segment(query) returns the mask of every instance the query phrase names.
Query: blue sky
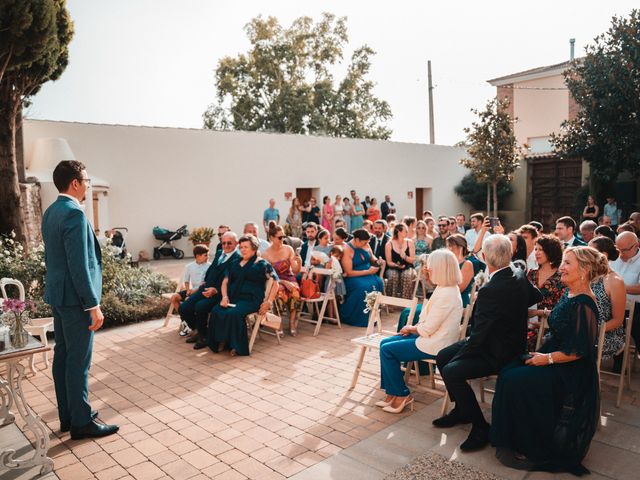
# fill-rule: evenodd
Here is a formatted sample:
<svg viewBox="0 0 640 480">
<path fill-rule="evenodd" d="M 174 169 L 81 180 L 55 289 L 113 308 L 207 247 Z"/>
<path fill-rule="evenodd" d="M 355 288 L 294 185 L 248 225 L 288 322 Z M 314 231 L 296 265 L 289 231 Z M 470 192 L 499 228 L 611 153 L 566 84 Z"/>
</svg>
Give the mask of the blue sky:
<svg viewBox="0 0 640 480">
<path fill-rule="evenodd" d="M 426 64 L 431 59 L 436 87 L 434 91 L 436 144 L 452 144 L 464 138 L 463 129 L 474 119 L 469 109 L 483 106 L 496 90 L 485 83 L 487 79 L 566 60 L 569 56 L 569 38 L 576 38 L 576 54 L 581 55 L 586 44 L 609 27 L 611 15 L 627 15 L 636 4 L 625 0 L 605 4 L 571 0 L 562 1 L 512 2 L 492 0 L 476 1 L 324 1 L 320 0 L 246 1 L 183 0 L 179 2 L 164 0 L 68 0 L 68 6 L 75 23 L 75 35 L 70 48 L 70 64 L 60 79 L 43 87 L 26 113 L 29 118 L 105 123 L 201 128 L 203 113 L 214 97 L 213 73 L 220 58 L 246 51 L 249 45 L 242 27 L 255 15 L 274 16 L 287 26 L 297 17 L 307 15 L 318 19 L 324 11 L 347 17 L 350 40 L 345 57 L 349 58 L 354 48 L 366 43 L 376 51 L 370 76 L 377 84 L 376 94 L 390 103 L 394 116 L 392 141 L 428 143 L 428 126 Z M 335 69 L 339 79 L 345 66 Z"/>
</svg>

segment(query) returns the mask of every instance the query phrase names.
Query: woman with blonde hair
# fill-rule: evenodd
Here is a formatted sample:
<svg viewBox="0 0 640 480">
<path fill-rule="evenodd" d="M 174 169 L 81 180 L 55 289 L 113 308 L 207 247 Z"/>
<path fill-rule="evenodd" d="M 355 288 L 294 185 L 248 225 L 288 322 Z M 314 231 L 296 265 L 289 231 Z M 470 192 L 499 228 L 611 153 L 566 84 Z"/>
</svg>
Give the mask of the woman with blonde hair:
<svg viewBox="0 0 640 480">
<path fill-rule="evenodd" d="M 587 452 L 599 418 L 599 383 L 596 362 L 596 347 L 598 327 L 598 311 L 594 294 L 591 288 L 592 281 L 608 272 L 607 258 L 591 246 L 566 248 L 560 268 L 561 279 L 567 290 L 549 316 L 550 333 L 539 351 L 513 362 L 501 370 L 496 386 L 492 409 L 491 442 L 497 447 L 496 456 L 506 466 L 526 470 L 564 471 L 579 475 L 590 473 L 581 463 Z"/>
<path fill-rule="evenodd" d="M 463 309 L 458 284 L 463 280 L 455 255 L 449 250 L 442 249 L 434 252 L 427 258 L 427 267 L 432 283 L 437 285 L 425 308 L 421 312 L 417 325 L 406 326 L 401 329 L 398 335 L 384 339 L 380 346 L 381 378 L 381 387 L 386 393 L 385 400 L 375 403 L 388 413 L 400 413 L 408 405 L 413 406 L 413 399 L 404 381 L 404 373 L 401 368 L 401 363 L 429 358 L 434 359 L 440 350 L 456 342 L 459 338 L 460 324 Z"/>
</svg>

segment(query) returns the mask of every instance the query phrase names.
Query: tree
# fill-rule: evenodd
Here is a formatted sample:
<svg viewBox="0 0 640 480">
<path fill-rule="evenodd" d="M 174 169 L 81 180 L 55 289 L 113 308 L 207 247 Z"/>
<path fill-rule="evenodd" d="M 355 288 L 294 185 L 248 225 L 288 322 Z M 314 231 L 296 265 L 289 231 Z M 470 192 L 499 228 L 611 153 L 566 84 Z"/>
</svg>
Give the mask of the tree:
<svg viewBox="0 0 640 480">
<path fill-rule="evenodd" d="M 613 17 L 609 30 L 595 38 L 593 44 L 587 46 L 584 57 L 575 61 L 564 74 L 568 89 L 580 108 L 575 119 L 563 122 L 561 134 L 551 136 L 556 153 L 563 157 L 576 156 L 584 158 L 590 165 L 593 177 L 602 182 L 614 182 L 620 172 L 626 170 L 637 177 L 640 171 L 640 10 L 633 10 L 628 18 Z"/>
<path fill-rule="evenodd" d="M 478 182 L 473 173 L 469 173 L 463 177 L 459 184 L 454 187 L 454 191 L 461 199 L 475 210 L 482 211 L 486 206 L 486 194 L 487 188 L 485 184 Z M 498 207 L 501 207 L 506 199 L 513 191 L 511 186 L 506 180 L 500 180 L 497 185 Z"/>
<path fill-rule="evenodd" d="M 255 18 L 244 28 L 252 47 L 247 53 L 221 59 L 215 72 L 216 100 L 203 115 L 205 128 L 308 134 L 318 134 L 341 137 L 388 139 L 392 132 L 384 124 L 392 117 L 388 103 L 377 98 L 373 93 L 374 83 L 367 79 L 371 64 L 370 57 L 376 53 L 366 45 L 355 50 L 343 79 L 335 87 L 331 69 L 339 64 L 343 57 L 343 49 L 348 41 L 346 19 L 325 13 L 317 24 L 309 17 L 297 18 L 289 28 L 283 28 L 275 18 Z"/>
<path fill-rule="evenodd" d="M 48 81 L 57 79 L 65 69 L 68 62 L 68 46 L 73 34 L 73 26 L 66 8 L 65 0 L 3 0 L 0 6 L 0 217 L 0 233 L 8 233 L 13 230 L 21 242 L 24 238 L 20 194 L 19 177 L 16 159 L 16 131 L 20 126 L 15 119 L 21 118 L 22 105 L 29 97 L 37 92 L 42 84 Z"/>
<path fill-rule="evenodd" d="M 461 159 L 459 163 L 470 169 L 476 180 L 491 186 L 493 193 L 493 215 L 497 217 L 498 207 L 498 183 L 502 180 L 510 182 L 516 169 L 519 168 L 522 151 L 515 138 L 512 126 L 513 120 L 508 113 L 508 100 L 501 100 L 494 98 L 488 102 L 483 112 L 472 108 L 472 112 L 478 116 L 478 120 L 472 123 L 472 127 L 465 128 L 468 158 Z"/>
</svg>

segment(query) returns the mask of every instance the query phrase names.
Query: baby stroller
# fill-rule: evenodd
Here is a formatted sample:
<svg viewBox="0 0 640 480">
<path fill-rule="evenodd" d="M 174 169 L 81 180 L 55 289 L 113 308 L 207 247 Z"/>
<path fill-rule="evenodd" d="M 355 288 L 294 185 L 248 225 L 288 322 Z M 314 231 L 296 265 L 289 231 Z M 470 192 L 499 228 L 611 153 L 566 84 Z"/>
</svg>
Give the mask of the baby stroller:
<svg viewBox="0 0 640 480">
<path fill-rule="evenodd" d="M 153 256 L 154 260 L 159 260 L 163 256 L 172 256 L 177 259 L 182 259 L 184 256 L 184 251 L 173 246 L 172 241 L 181 239 L 184 236 L 188 235 L 187 225 L 183 225 L 175 231 L 171 231 L 157 226 L 153 228 L 153 234 L 156 240 L 162 241 L 161 246 L 154 247 Z"/>
</svg>

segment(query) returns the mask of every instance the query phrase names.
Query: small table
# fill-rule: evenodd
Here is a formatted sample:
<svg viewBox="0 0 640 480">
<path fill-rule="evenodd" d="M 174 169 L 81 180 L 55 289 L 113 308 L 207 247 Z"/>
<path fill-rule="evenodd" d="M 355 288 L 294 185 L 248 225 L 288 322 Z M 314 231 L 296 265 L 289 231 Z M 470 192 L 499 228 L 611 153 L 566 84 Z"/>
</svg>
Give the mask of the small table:
<svg viewBox="0 0 640 480">
<path fill-rule="evenodd" d="M 6 364 L 6 371 L 0 375 L 0 428 L 15 421 L 15 415 L 9 410 L 15 403 L 15 408 L 25 423 L 25 428 L 30 430 L 35 438 L 35 451 L 31 457 L 15 459 L 16 449 L 6 449 L 0 452 L 0 463 L 5 467 L 11 469 L 26 468 L 41 465 L 40 474 L 43 475 L 53 470 L 53 460 L 47 456 L 49 445 L 49 433 L 43 421 L 35 413 L 27 403 L 22 388 L 22 381 L 25 376 L 25 368 L 20 361 L 35 354 L 48 352 L 51 348 L 38 341 L 30 334 L 26 347 L 14 348 L 10 343 L 0 354 L 0 365 Z"/>
</svg>

